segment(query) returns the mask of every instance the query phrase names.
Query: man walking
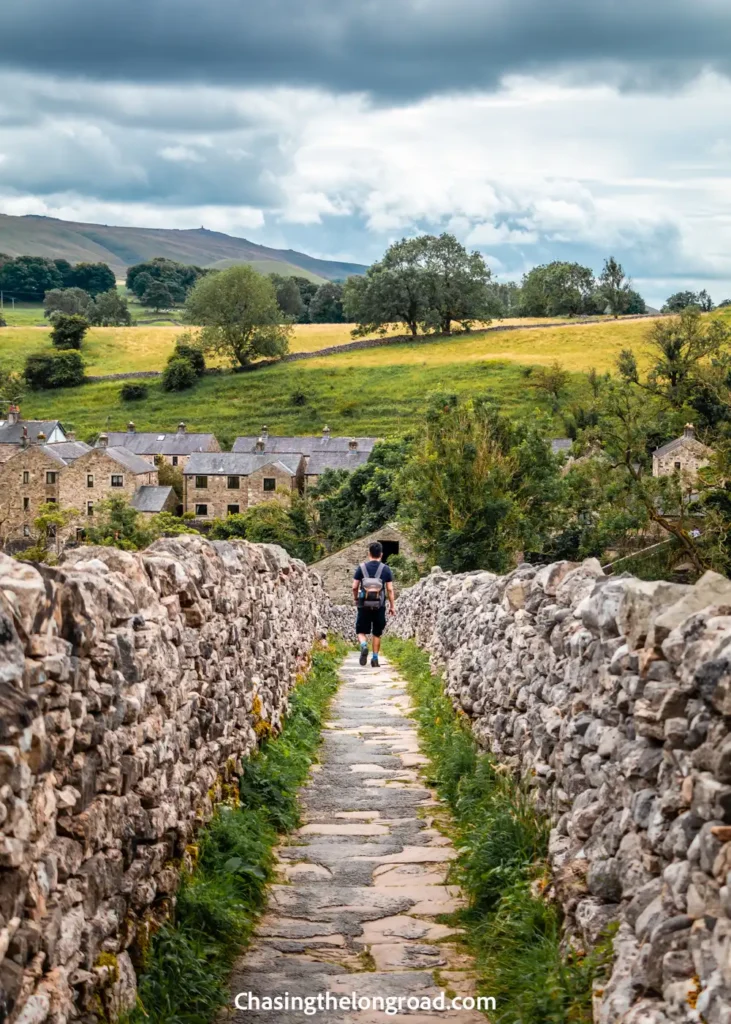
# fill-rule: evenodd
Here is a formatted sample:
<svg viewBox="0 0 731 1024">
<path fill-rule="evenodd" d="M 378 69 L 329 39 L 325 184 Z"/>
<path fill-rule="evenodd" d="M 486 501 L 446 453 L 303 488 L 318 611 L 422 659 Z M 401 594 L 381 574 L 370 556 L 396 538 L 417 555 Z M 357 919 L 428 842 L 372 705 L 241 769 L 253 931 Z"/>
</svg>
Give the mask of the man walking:
<svg viewBox="0 0 731 1024">
<path fill-rule="evenodd" d="M 354 601 L 358 609 L 356 620 L 356 631 L 360 645 L 360 665 L 365 666 L 368 658 L 368 634 L 373 633 L 373 651 L 371 661 L 371 667 L 378 667 L 379 661 L 380 640 L 386 624 L 386 601 L 388 601 L 390 615 L 395 614 L 395 605 L 392 570 L 383 562 L 383 548 L 379 542 L 372 542 L 369 547 L 370 559 L 360 564 L 355 570 L 353 584 Z"/>
</svg>

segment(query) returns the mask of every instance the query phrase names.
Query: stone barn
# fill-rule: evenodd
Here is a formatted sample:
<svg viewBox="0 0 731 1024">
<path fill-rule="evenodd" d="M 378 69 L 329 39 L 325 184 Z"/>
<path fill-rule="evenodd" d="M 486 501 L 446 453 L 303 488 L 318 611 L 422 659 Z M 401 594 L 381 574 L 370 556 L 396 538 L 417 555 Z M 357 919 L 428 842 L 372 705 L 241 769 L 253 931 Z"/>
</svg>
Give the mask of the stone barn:
<svg viewBox="0 0 731 1024">
<path fill-rule="evenodd" d="M 368 546 L 375 541 L 379 541 L 384 547 L 384 561 L 388 562 L 391 557 L 397 554 L 415 561 L 417 556 L 404 533 L 391 523 L 385 526 L 314 563 L 311 568 L 322 576 L 328 595 L 335 604 L 352 604 L 352 583 L 354 570 L 357 565 L 368 558 Z M 394 583 L 396 594 L 399 589 L 398 572 L 394 571 Z"/>
<path fill-rule="evenodd" d="M 696 438 L 693 424 L 686 424 L 683 435 L 669 442 L 653 452 L 653 476 L 658 477 L 679 474 L 685 486 L 692 486 L 695 482 L 699 470 L 708 464 L 712 450 Z"/>
</svg>

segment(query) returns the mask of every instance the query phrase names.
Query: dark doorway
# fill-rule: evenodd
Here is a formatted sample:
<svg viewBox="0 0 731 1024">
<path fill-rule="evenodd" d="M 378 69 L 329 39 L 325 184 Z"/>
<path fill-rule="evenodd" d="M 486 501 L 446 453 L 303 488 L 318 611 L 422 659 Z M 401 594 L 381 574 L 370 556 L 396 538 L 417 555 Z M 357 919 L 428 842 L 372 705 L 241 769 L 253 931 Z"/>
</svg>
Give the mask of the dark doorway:
<svg viewBox="0 0 731 1024">
<path fill-rule="evenodd" d="M 400 545 L 398 541 L 388 540 L 382 540 L 378 542 L 382 545 L 383 551 L 383 561 L 387 563 L 390 556 L 398 554 Z"/>
</svg>

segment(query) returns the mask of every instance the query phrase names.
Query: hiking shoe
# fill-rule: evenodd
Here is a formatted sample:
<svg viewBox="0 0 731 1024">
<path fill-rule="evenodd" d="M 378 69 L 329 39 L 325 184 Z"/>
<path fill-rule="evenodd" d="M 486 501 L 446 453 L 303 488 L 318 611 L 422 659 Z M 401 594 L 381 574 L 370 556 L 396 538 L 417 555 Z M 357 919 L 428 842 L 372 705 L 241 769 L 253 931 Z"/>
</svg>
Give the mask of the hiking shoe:
<svg viewBox="0 0 731 1024">
<path fill-rule="evenodd" d="M 367 664 L 368 654 L 368 648 L 367 644 L 362 644 L 360 651 L 360 657 L 359 661 L 361 666 L 365 666 Z"/>
<path fill-rule="evenodd" d="M 374 654 L 371 659 L 371 667 L 376 668 L 380 667 L 379 666 L 379 662 L 378 655 Z"/>
</svg>

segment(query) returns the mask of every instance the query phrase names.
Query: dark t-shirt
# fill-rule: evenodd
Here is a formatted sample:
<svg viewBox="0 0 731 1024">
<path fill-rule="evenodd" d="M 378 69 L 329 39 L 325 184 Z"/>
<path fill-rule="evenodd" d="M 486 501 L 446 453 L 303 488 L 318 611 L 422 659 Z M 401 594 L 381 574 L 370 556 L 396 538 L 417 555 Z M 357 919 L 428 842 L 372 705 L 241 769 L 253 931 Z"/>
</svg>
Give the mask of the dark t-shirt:
<svg viewBox="0 0 731 1024">
<path fill-rule="evenodd" d="M 383 565 L 382 571 L 380 577 L 384 584 L 381 597 L 381 606 L 385 606 L 386 598 L 386 584 L 393 581 L 393 574 L 388 565 L 375 560 L 369 560 L 365 562 L 368 577 L 374 577 L 378 570 L 379 565 Z M 363 579 L 363 571 L 360 563 L 356 569 L 354 575 L 354 579 L 359 581 Z"/>
</svg>

